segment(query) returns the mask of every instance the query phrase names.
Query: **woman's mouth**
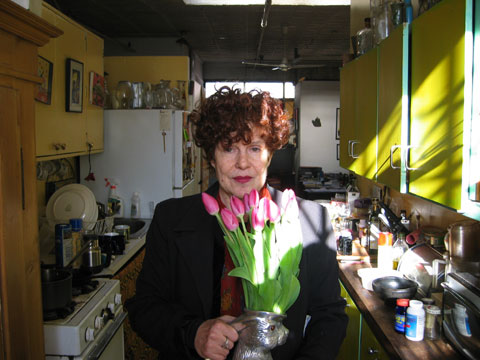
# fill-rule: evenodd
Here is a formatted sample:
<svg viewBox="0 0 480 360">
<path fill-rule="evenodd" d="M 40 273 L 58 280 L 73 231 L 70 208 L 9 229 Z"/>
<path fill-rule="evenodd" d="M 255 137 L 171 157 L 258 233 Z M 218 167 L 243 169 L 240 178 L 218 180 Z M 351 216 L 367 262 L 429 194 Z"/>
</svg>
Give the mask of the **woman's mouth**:
<svg viewBox="0 0 480 360">
<path fill-rule="evenodd" d="M 235 181 L 243 184 L 244 183 L 250 182 L 251 178 L 250 176 L 236 176 L 238 177 L 234 177 L 234 179 Z"/>
</svg>

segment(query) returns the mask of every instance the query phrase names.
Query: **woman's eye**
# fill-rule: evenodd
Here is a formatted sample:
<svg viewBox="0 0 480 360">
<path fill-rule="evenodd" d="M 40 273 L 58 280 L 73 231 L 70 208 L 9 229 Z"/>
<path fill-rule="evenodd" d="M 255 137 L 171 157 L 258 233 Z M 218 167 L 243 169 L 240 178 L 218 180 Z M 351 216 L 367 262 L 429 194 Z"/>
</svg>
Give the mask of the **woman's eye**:
<svg viewBox="0 0 480 360">
<path fill-rule="evenodd" d="M 261 150 L 261 148 L 259 147 L 253 147 L 250 149 L 254 152 L 260 152 Z"/>
</svg>

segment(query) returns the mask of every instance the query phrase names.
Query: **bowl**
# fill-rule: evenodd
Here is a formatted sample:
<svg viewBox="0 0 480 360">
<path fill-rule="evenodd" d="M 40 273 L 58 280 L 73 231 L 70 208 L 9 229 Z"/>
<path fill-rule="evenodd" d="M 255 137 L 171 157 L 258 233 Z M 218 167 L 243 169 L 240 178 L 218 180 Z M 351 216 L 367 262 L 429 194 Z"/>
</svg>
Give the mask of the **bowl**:
<svg viewBox="0 0 480 360">
<path fill-rule="evenodd" d="M 376 279 L 372 281 L 372 286 L 375 293 L 381 297 L 384 301 L 399 299 L 399 298 L 412 299 L 415 295 L 417 291 L 418 285 L 416 282 L 408 279 L 394 276 L 387 276 Z"/>
<path fill-rule="evenodd" d="M 372 281 L 378 278 L 387 276 L 391 276 L 402 277 L 402 273 L 396 270 L 385 271 L 384 269 L 374 268 L 362 268 L 357 271 L 357 275 L 358 274 L 362 281 L 362 286 L 369 291 L 373 291 L 372 285 Z"/>
</svg>

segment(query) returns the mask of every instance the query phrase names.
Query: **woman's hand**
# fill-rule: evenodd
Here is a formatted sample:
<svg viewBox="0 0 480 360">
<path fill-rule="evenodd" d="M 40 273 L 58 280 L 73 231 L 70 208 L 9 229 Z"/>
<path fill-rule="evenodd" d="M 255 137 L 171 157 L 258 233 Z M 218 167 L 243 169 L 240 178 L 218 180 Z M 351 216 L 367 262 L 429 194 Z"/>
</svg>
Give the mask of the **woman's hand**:
<svg viewBox="0 0 480 360">
<path fill-rule="evenodd" d="M 234 327 L 228 324 L 236 318 L 226 315 L 225 315 L 218 318 L 205 321 L 200 326 L 197 331 L 194 342 L 195 349 L 200 356 L 205 359 L 216 360 L 224 360 L 228 355 L 230 350 L 233 348 L 234 344 L 238 339 L 238 334 Z"/>
</svg>

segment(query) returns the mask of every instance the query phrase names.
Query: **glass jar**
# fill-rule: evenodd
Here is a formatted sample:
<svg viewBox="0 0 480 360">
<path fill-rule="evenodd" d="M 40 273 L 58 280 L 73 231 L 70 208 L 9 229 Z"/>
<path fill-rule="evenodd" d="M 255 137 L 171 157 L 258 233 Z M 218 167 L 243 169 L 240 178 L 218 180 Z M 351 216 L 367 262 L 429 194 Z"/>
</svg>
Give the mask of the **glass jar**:
<svg viewBox="0 0 480 360">
<path fill-rule="evenodd" d="M 131 83 L 128 81 L 119 81 L 115 90 L 115 96 L 118 103 L 118 108 L 121 109 L 128 109 L 132 107 L 132 90 Z"/>
<path fill-rule="evenodd" d="M 374 41 L 377 45 L 383 40 L 389 36 L 392 29 L 391 13 L 390 0 L 370 0 L 370 10 L 371 16 Z"/>
<path fill-rule="evenodd" d="M 440 337 L 441 311 L 439 307 L 434 305 L 427 305 L 426 309 L 425 332 L 424 333 L 425 338 L 431 340 L 438 340 Z"/>
<path fill-rule="evenodd" d="M 373 31 L 371 28 L 371 22 L 369 17 L 368 17 L 364 19 L 364 21 L 365 27 L 359 31 L 358 31 L 356 35 L 357 47 L 356 45 L 358 55 L 364 54 L 368 51 L 373 48 L 374 42 L 373 35 Z"/>
<path fill-rule="evenodd" d="M 170 81 L 168 80 L 160 80 L 158 84 L 155 86 L 154 99 L 154 107 L 163 109 L 170 108 L 172 103 L 172 94 L 169 88 Z"/>
</svg>

